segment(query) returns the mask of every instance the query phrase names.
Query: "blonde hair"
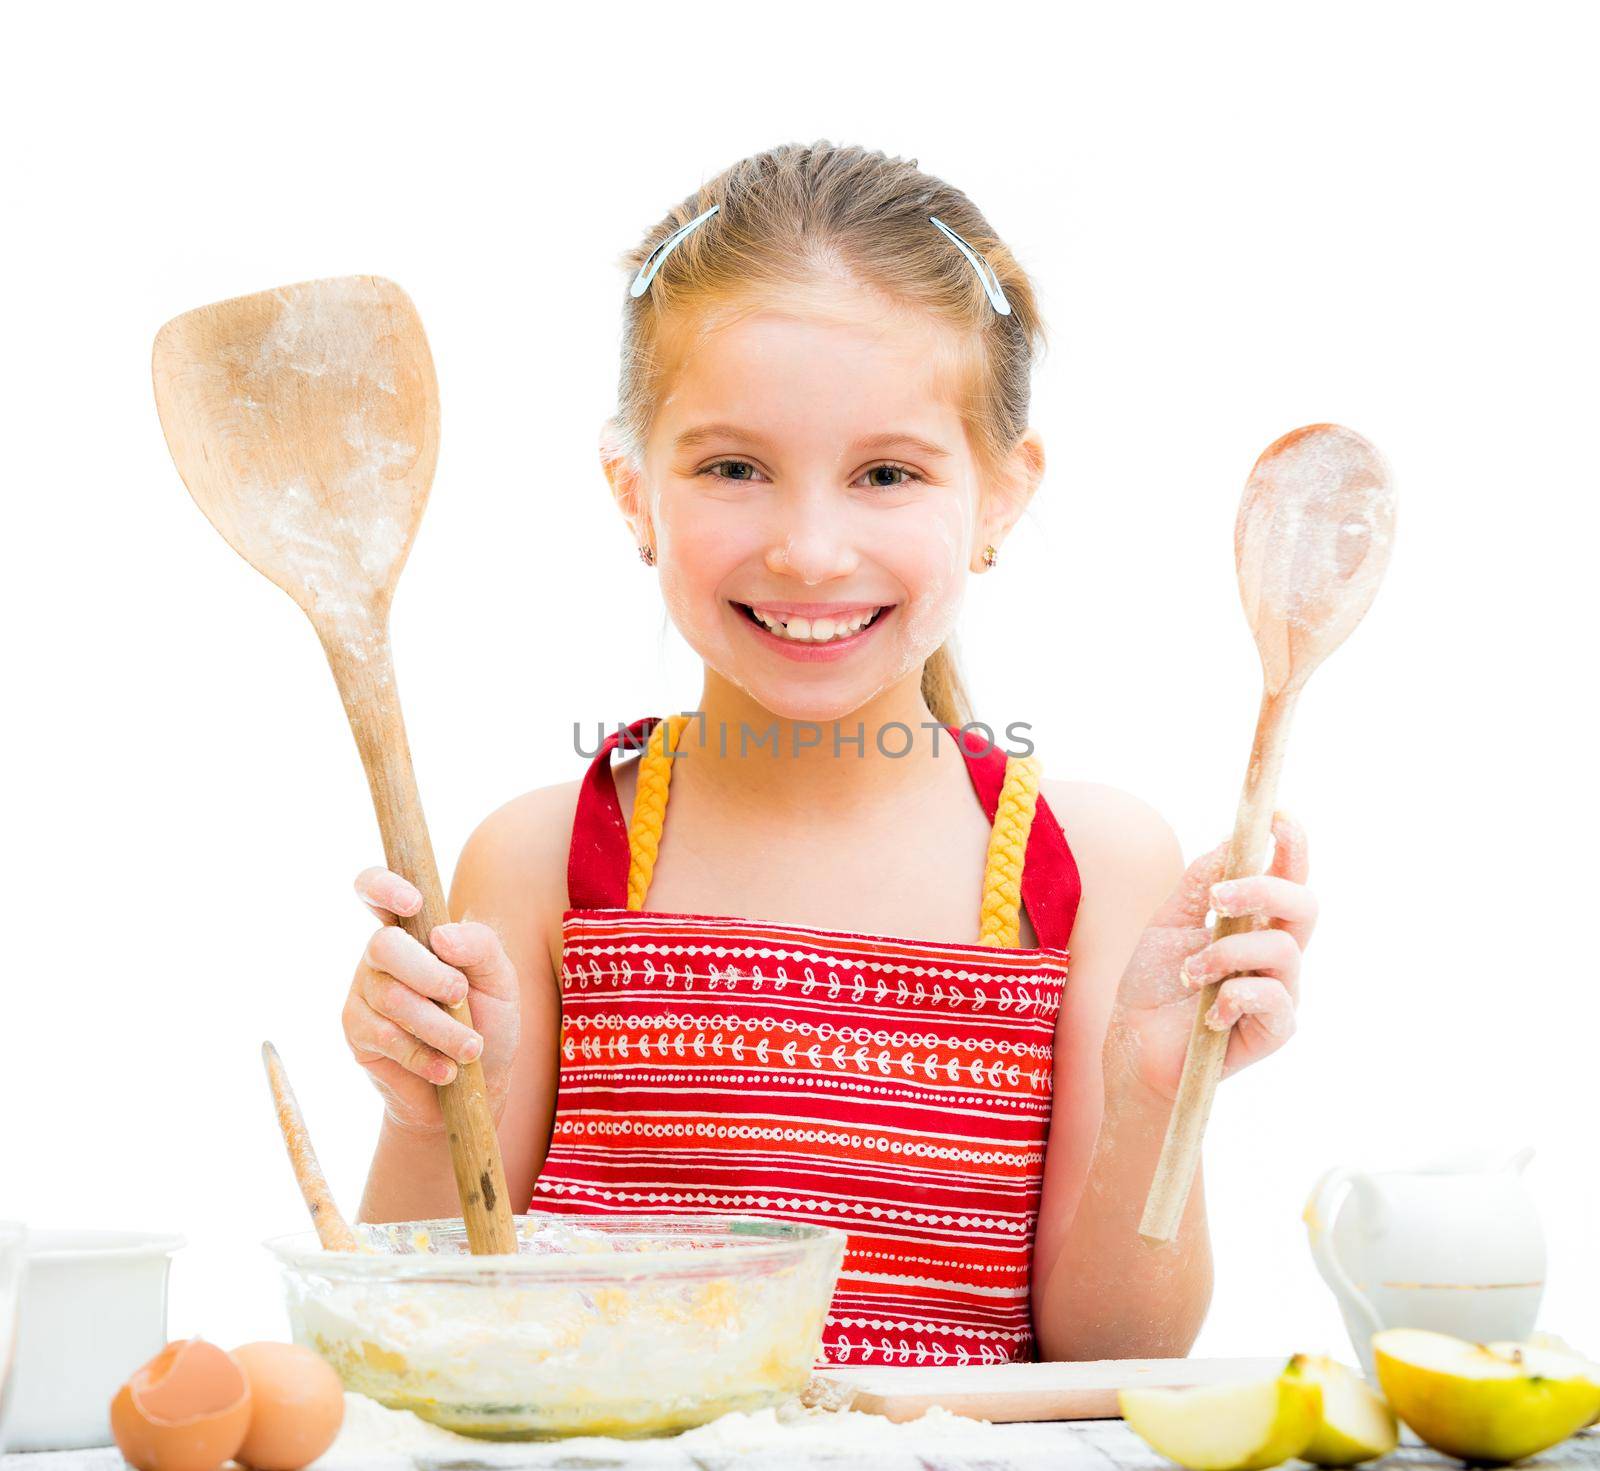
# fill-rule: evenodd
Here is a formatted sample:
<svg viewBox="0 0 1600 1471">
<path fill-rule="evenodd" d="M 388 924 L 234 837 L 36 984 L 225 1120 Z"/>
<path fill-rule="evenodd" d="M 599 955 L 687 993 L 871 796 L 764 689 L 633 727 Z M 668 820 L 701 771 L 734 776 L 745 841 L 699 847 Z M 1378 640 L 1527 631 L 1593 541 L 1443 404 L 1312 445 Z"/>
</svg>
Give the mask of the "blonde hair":
<svg viewBox="0 0 1600 1471">
<path fill-rule="evenodd" d="M 908 307 L 919 308 L 956 329 L 962 356 L 957 405 L 981 472 L 992 476 L 1027 428 L 1032 366 L 1046 339 L 1031 281 L 967 195 L 907 161 L 869 150 L 822 142 L 779 146 L 736 162 L 668 212 L 620 261 L 631 278 L 667 236 L 716 204 L 719 212 L 672 249 L 644 294 L 625 299 L 617 415 L 611 425 L 621 448 L 640 460 L 668 372 L 667 329 L 683 313 L 735 306 L 764 290 L 782 291 L 821 276 L 845 277 Z M 973 717 L 951 639 L 925 660 L 920 689 L 931 712 L 942 722 L 961 725 Z M 1012 308 L 1009 316 L 996 313 L 972 264 L 929 220 L 937 215 L 987 260 Z"/>
</svg>

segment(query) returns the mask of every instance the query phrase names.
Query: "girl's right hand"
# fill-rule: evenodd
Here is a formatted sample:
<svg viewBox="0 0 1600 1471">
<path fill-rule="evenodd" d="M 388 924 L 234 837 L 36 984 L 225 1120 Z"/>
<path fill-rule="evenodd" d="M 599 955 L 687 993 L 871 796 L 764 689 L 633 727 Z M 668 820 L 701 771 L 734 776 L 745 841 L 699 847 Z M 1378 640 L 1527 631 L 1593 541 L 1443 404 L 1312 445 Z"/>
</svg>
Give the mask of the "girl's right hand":
<svg viewBox="0 0 1600 1471">
<path fill-rule="evenodd" d="M 441 1132 L 445 1126 L 436 1088 L 455 1079 L 459 1065 L 481 1058 L 487 1096 L 497 1124 L 503 1110 L 519 1033 L 518 976 L 494 929 L 484 923 L 465 921 L 435 926 L 430 935 L 432 951 L 409 935 L 396 920 L 419 912 L 423 898 L 414 886 L 386 868 L 371 867 L 357 875 L 355 891 L 383 924 L 371 937 L 356 970 L 341 1018 L 350 1049 L 383 1098 L 388 1119 L 410 1132 Z M 461 1025 L 438 1002 L 452 1005 L 466 998 L 473 1026 Z"/>
</svg>

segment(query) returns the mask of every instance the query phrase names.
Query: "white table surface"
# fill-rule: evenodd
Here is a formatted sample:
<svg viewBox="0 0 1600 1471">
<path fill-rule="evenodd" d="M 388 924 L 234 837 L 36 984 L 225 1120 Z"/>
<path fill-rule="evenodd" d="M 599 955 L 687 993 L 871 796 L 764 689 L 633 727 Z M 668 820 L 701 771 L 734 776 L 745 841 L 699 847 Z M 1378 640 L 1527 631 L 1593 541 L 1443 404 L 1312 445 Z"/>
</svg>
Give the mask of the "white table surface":
<svg viewBox="0 0 1600 1471">
<path fill-rule="evenodd" d="M 1047 1467 L 1055 1471 L 1171 1471 L 1172 1466 L 1117 1420 L 1052 1423 L 1048 1425 L 989 1425 L 976 1422 L 957 1436 L 943 1432 L 918 1435 L 905 1426 L 893 1446 L 875 1434 L 869 1447 L 808 1444 L 805 1430 L 796 1430 L 791 1444 L 769 1430 L 757 1443 L 715 1445 L 677 1438 L 631 1442 L 580 1440 L 484 1446 L 481 1458 L 471 1445 L 443 1451 L 433 1448 L 420 1452 L 369 1451 L 358 1456 L 338 1454 L 338 1446 L 315 1465 L 315 1471 L 501 1471 L 511 1467 L 547 1468 L 551 1471 L 716 1471 L 737 1467 L 744 1471 L 787 1471 L 791 1468 L 828 1467 L 843 1471 L 1007 1471 Z M 0 1456 L 0 1471 L 125 1471 L 125 1464 L 115 1448 Z M 1523 1464 L 1537 1471 L 1600 1471 L 1600 1435 L 1590 1430 Z M 1381 1461 L 1366 1463 L 1375 1471 L 1461 1466 L 1460 1462 L 1422 1447 L 1405 1446 Z M 1290 1471 L 1304 1471 L 1296 1461 Z"/>
</svg>

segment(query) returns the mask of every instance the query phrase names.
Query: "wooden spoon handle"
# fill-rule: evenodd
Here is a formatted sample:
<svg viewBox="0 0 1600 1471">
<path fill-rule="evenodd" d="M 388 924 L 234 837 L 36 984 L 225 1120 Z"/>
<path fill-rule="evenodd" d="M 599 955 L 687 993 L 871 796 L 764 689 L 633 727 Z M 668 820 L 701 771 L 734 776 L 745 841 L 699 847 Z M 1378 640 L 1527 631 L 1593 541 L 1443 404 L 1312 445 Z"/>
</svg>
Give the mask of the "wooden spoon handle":
<svg viewBox="0 0 1600 1471">
<path fill-rule="evenodd" d="M 323 641 L 363 762 L 381 832 L 387 866 L 417 887 L 423 899 L 421 911 L 398 921 L 411 936 L 427 947 L 433 927 L 451 921 L 420 801 L 396 688 L 387 634 L 380 626 L 364 638 L 352 638 L 347 629 L 323 634 Z M 458 1064 L 456 1079 L 438 1089 L 470 1252 L 516 1254 L 517 1241 L 493 1116 L 488 1102 L 481 1062 Z M 471 1027 L 470 1005 L 465 1000 L 445 1009 L 457 1021 Z"/>
<path fill-rule="evenodd" d="M 1206 985 L 1201 992 L 1177 1093 L 1139 1227 L 1139 1235 L 1153 1243 L 1168 1243 L 1176 1237 L 1200 1157 L 1201 1147 L 1214 1093 L 1222 1071 L 1232 1030 L 1214 1031 L 1203 1021 L 1226 977 Z M 1223 876 L 1226 880 L 1260 873 L 1265 865 L 1280 772 L 1297 690 L 1264 692 L 1251 754 Z M 1250 929 L 1255 921 L 1250 917 L 1218 918 L 1215 939 Z"/>
</svg>

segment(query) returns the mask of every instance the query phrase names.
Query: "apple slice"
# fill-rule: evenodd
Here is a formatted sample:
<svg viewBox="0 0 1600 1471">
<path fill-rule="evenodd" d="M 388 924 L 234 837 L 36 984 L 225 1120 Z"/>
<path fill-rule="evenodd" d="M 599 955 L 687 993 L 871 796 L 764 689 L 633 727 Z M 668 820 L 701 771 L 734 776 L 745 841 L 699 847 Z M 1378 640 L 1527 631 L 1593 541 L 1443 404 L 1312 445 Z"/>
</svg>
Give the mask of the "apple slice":
<svg viewBox="0 0 1600 1471">
<path fill-rule="evenodd" d="M 1600 1408 L 1600 1387 L 1578 1359 L 1529 1345 L 1508 1345 L 1506 1351 L 1421 1329 L 1392 1329 L 1373 1334 L 1372 1343 L 1379 1382 L 1394 1411 L 1430 1446 L 1465 1460 L 1481 1463 L 1509 1463 L 1555 1445 L 1589 1422 Z"/>
<path fill-rule="evenodd" d="M 1520 1352 L 1528 1371 L 1547 1378 L 1586 1377 L 1600 1386 L 1600 1364 L 1584 1356 L 1557 1335 L 1536 1331 L 1523 1341 L 1493 1341 L 1485 1346 L 1491 1351 L 1505 1356 Z M 1594 1416 L 1587 1424 L 1600 1423 L 1600 1406 L 1597 1406 Z"/>
<path fill-rule="evenodd" d="M 1302 1453 L 1316 1431 L 1321 1417 L 1321 1387 L 1315 1380 L 1287 1369 L 1278 1378 L 1245 1384 L 1184 1388 L 1126 1389 L 1119 1391 L 1119 1407 L 1126 1423 L 1161 1454 L 1193 1471 L 1264 1471 Z"/>
<path fill-rule="evenodd" d="M 1321 1421 L 1309 1444 L 1298 1453 L 1300 1458 L 1324 1467 L 1349 1467 L 1391 1452 L 1398 1446 L 1398 1430 L 1395 1415 L 1357 1371 L 1329 1357 L 1320 1355 L 1295 1355 L 1286 1373 L 1318 1382 L 1322 1393 Z"/>
</svg>

